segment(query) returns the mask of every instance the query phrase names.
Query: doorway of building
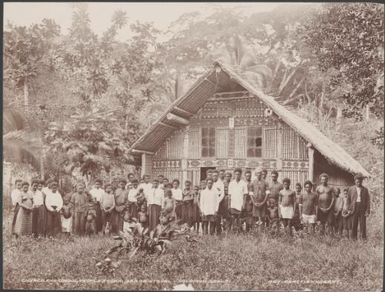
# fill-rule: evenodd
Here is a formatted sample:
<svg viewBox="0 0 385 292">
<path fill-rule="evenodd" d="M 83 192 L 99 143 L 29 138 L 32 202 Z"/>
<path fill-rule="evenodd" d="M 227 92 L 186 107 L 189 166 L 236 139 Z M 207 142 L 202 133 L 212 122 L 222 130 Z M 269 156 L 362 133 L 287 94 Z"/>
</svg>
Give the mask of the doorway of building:
<svg viewBox="0 0 385 292">
<path fill-rule="evenodd" d="M 215 167 L 201 167 L 200 170 L 200 180 L 205 180 L 207 177 L 207 172 L 209 169 L 214 170 L 217 168 Z"/>
</svg>

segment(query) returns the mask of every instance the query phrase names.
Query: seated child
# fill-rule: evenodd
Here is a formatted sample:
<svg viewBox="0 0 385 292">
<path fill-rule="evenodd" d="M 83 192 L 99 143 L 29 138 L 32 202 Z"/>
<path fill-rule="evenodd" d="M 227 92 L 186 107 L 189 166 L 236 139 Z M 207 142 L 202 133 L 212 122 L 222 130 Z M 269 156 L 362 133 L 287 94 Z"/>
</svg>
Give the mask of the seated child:
<svg viewBox="0 0 385 292">
<path fill-rule="evenodd" d="M 126 210 L 124 211 L 123 222 L 123 231 L 125 231 L 129 229 L 131 225 L 130 226 L 131 222 L 131 218 L 130 214 L 128 210 Z"/>
<path fill-rule="evenodd" d="M 147 209 L 145 205 L 142 205 L 140 210 L 138 214 L 139 219 L 139 223 L 141 224 L 143 228 L 146 228 L 148 224 L 147 215 Z"/>
<path fill-rule="evenodd" d="M 70 235 L 72 231 L 72 216 L 70 200 L 71 196 L 66 195 L 63 199 L 63 206 L 61 210 L 61 221 L 62 231 L 67 237 L 70 236 Z"/>
</svg>

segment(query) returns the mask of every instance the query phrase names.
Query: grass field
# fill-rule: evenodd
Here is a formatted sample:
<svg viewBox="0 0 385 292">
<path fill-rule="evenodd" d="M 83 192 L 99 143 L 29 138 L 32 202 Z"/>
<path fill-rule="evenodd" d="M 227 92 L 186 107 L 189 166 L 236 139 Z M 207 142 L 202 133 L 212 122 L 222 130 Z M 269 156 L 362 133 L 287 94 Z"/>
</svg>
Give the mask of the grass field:
<svg viewBox="0 0 385 292">
<path fill-rule="evenodd" d="M 76 238 L 72 241 L 65 241 L 57 239 L 40 239 L 24 238 L 17 240 L 11 239 L 8 228 L 3 227 L 4 243 L 4 265 L 3 274 L 4 288 L 70 289 L 171 289 L 176 285 L 190 282 L 195 289 L 244 290 L 258 289 L 285 290 L 322 289 L 362 291 L 367 290 L 381 290 L 382 285 L 383 254 L 383 209 L 379 209 L 369 220 L 369 242 L 352 242 L 345 239 L 322 237 L 289 238 L 283 237 L 275 238 L 265 235 L 230 235 L 222 237 L 213 236 L 199 237 L 199 243 L 191 243 L 182 238 L 174 241 L 171 248 L 162 256 L 149 255 L 145 256 L 138 254 L 129 261 L 124 261 L 114 276 L 99 275 L 95 266 L 97 260 L 103 258 L 103 253 L 115 243 L 112 239 L 103 237 L 89 238 Z"/>
</svg>

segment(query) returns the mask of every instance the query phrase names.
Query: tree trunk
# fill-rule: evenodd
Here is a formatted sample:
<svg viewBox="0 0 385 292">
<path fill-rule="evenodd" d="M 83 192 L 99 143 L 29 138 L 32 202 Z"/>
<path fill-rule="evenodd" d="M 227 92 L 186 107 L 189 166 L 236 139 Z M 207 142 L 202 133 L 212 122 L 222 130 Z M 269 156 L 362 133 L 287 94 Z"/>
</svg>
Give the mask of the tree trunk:
<svg viewBox="0 0 385 292">
<path fill-rule="evenodd" d="M 44 159 L 44 151 L 42 151 L 42 153 L 40 157 L 40 171 L 41 175 L 40 176 L 43 181 L 44 179 L 45 174 Z"/>
<path fill-rule="evenodd" d="M 337 127 L 338 128 L 340 127 L 342 118 L 342 109 L 341 107 L 337 107 L 336 121 Z"/>
<path fill-rule="evenodd" d="M 28 81 L 27 77 L 25 77 L 24 84 L 24 104 L 25 108 L 27 108 L 29 104 L 29 94 Z"/>
</svg>

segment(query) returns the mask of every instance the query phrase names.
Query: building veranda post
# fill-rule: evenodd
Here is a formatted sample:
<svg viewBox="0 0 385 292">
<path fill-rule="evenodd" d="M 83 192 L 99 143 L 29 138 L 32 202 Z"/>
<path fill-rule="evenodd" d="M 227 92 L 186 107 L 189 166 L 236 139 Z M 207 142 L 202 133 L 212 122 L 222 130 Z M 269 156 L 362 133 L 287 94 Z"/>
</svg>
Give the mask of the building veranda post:
<svg viewBox="0 0 385 292">
<path fill-rule="evenodd" d="M 226 65 L 215 62 L 212 68 L 196 81 L 189 91 L 172 103 L 168 109 L 131 147 L 131 153 L 141 158 L 141 173 L 153 176 L 161 174 L 170 179 L 178 178 L 182 182 L 189 180 L 196 184 L 205 177 L 207 169 L 223 169 L 232 171 L 234 168 L 253 169 L 259 166 L 270 171 L 277 170 L 280 178 L 289 177 L 294 185 L 297 181 L 302 184 L 309 179 L 315 183 L 319 183 L 319 175 L 324 172 L 329 173 L 329 185 L 341 187 L 352 184 L 354 174 L 360 172 L 365 176 L 369 176 L 368 172 L 342 148 L 324 135 L 310 123 L 299 117 L 259 90 L 244 77 L 242 73 Z"/>
</svg>

